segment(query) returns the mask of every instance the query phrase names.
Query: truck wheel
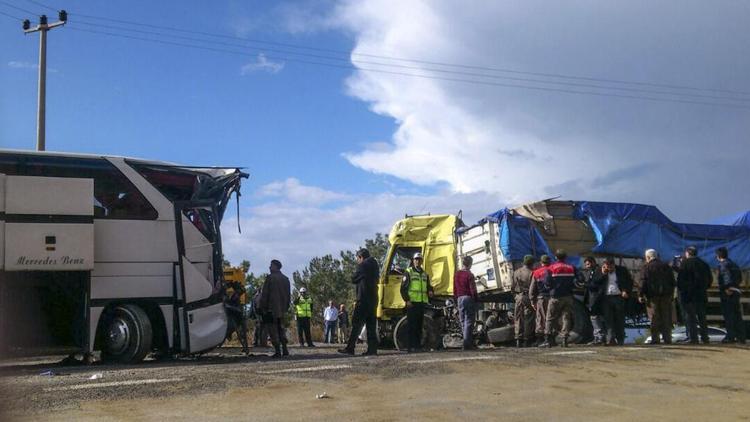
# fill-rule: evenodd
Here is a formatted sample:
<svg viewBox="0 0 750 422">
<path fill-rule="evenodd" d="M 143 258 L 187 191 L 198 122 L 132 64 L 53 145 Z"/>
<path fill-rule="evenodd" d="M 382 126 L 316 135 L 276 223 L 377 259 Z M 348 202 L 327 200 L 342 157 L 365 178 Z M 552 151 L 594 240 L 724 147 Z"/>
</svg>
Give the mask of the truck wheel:
<svg viewBox="0 0 750 422">
<path fill-rule="evenodd" d="M 511 342 L 515 339 L 515 331 L 514 326 L 510 325 L 505 326 L 488 330 L 486 334 L 489 343 L 496 345 Z"/>
<path fill-rule="evenodd" d="M 442 338 L 437 331 L 434 319 L 430 315 L 425 315 L 424 317 L 422 333 L 422 347 L 429 350 L 434 349 L 438 349 L 442 344 Z M 393 336 L 395 345 L 397 350 L 402 351 L 407 350 L 409 346 L 408 327 L 407 317 L 403 316 L 398 322 L 395 327 Z"/>
<path fill-rule="evenodd" d="M 103 327 L 104 345 L 102 352 L 102 359 L 109 362 L 126 363 L 134 363 L 142 361 L 151 350 L 153 338 L 152 325 L 147 315 L 140 307 L 130 304 L 116 306 L 109 314 Z"/>
</svg>

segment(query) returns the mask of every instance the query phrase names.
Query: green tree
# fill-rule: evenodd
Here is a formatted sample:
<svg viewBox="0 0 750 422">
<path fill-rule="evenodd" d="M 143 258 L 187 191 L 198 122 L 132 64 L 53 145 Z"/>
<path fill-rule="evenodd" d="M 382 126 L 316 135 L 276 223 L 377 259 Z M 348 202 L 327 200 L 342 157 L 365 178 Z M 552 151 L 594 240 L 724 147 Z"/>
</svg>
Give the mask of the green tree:
<svg viewBox="0 0 750 422">
<path fill-rule="evenodd" d="M 313 315 L 313 321 L 317 323 L 322 323 L 322 311 L 327 305 L 329 300 L 333 300 L 337 303 L 344 303 L 349 305 L 353 302 L 354 296 L 353 286 L 343 270 L 341 259 L 335 259 L 331 254 L 320 257 L 314 257 L 310 262 L 302 271 L 293 273 L 293 278 L 297 289 L 305 287 L 313 301 L 314 310 Z"/>
<path fill-rule="evenodd" d="M 259 291 L 263 284 L 268 273 L 263 273 L 258 276 L 251 272 L 247 273 L 245 281 L 246 289 L 250 295 L 254 295 L 255 292 Z"/>
<path fill-rule="evenodd" d="M 374 239 L 365 239 L 364 246 L 377 261 L 382 270 L 389 246 L 388 238 L 383 233 L 376 233 Z M 350 279 L 353 275 L 356 269 L 357 264 L 356 257 L 356 251 L 341 251 L 340 254 L 345 275 Z"/>
<path fill-rule="evenodd" d="M 241 268 L 243 272 L 248 273 L 251 266 L 251 264 L 249 260 L 242 260 L 240 264 L 240 268 Z"/>
</svg>

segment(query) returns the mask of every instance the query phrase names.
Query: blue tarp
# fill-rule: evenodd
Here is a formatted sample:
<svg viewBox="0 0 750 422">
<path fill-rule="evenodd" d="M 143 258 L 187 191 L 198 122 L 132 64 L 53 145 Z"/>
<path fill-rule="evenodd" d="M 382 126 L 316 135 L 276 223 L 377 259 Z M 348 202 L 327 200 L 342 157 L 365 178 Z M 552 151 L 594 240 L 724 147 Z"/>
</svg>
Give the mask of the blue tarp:
<svg viewBox="0 0 750 422">
<path fill-rule="evenodd" d="M 719 218 L 711 222 L 714 224 L 744 226 L 750 227 L 750 211 L 746 211 Z"/>
<path fill-rule="evenodd" d="M 717 265 L 714 253 L 717 248 L 723 246 L 729 250 L 730 257 L 743 269 L 750 269 L 750 212 L 745 214 L 747 225 L 688 224 L 676 223 L 672 221 L 654 206 L 625 203 L 587 202 L 577 202 L 574 206 L 573 218 L 586 221 L 594 232 L 598 244 L 590 252 L 621 256 L 642 257 L 646 249 L 654 248 L 666 260 L 683 253 L 686 246 L 694 246 L 698 248 L 700 257 L 713 267 Z M 549 247 L 537 227 L 529 220 L 506 208 L 493 213 L 479 222 L 494 221 L 499 224 L 499 245 L 507 260 L 520 260 L 528 254 L 538 257 L 544 254 L 552 255 Z"/>
<path fill-rule="evenodd" d="M 714 254 L 715 249 L 722 246 L 728 248 L 730 257 L 743 268 L 750 268 L 750 227 L 740 226 L 674 223 L 655 207 L 646 205 L 621 203 L 591 202 L 580 202 L 575 205 L 574 217 L 588 222 L 594 231 L 598 244 L 594 247 L 593 252 L 638 257 L 642 256 L 645 250 L 651 248 L 656 249 L 664 259 L 681 254 L 688 245 L 698 247 L 700 257 L 713 266 L 717 265 Z"/>
<path fill-rule="evenodd" d="M 494 213 L 479 222 L 492 221 L 499 223 L 499 231 L 500 247 L 504 256 L 508 260 L 519 260 L 523 259 L 524 255 L 532 255 L 538 258 L 544 254 L 551 255 L 548 245 L 534 224 L 526 218 L 516 214 L 505 208 Z"/>
</svg>

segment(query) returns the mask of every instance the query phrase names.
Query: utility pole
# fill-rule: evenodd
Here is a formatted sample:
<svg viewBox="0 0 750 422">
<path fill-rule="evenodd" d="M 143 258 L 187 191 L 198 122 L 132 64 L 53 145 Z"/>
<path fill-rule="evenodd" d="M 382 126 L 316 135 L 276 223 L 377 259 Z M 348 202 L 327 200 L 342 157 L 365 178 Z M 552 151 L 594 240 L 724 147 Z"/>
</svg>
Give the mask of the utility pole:
<svg viewBox="0 0 750 422">
<path fill-rule="evenodd" d="M 37 151 L 44 151 L 46 147 L 45 133 L 46 95 L 46 48 L 47 32 L 54 28 L 65 24 L 67 20 L 67 12 L 61 9 L 58 13 L 59 21 L 48 25 L 48 20 L 46 15 L 41 15 L 39 19 L 39 24 L 35 28 L 31 28 L 29 19 L 23 20 L 23 29 L 25 34 L 36 32 L 40 32 L 39 67 L 38 96 L 37 135 Z"/>
</svg>

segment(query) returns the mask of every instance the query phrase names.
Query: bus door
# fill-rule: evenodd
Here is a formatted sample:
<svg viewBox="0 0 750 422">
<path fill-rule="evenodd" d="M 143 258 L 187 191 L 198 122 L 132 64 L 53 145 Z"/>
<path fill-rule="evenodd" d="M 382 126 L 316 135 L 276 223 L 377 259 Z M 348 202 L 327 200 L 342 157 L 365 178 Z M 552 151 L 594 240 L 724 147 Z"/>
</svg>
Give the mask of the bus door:
<svg viewBox="0 0 750 422">
<path fill-rule="evenodd" d="M 226 333 L 227 319 L 223 306 L 221 290 L 221 273 L 222 269 L 221 242 L 215 201 L 180 201 L 175 203 L 175 215 L 178 250 L 178 260 L 175 275 L 174 295 L 177 303 L 175 308 L 177 325 L 175 345 L 180 345 L 180 349 L 189 353 L 200 352 L 214 347 L 221 343 Z"/>
</svg>

